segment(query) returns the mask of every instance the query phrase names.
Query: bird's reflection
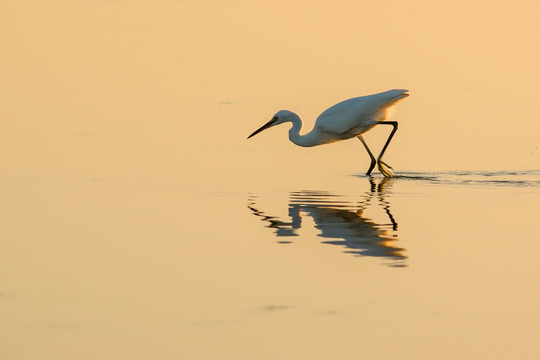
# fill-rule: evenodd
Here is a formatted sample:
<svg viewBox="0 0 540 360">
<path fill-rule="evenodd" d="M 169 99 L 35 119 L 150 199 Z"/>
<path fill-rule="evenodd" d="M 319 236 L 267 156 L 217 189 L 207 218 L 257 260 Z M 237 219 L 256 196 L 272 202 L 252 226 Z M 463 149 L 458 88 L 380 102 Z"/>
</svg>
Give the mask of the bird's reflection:
<svg viewBox="0 0 540 360">
<path fill-rule="evenodd" d="M 302 216 L 308 215 L 313 219 L 316 228 L 320 231 L 319 236 L 328 239 L 322 243 L 342 246 L 346 248 L 344 252 L 359 256 L 381 257 L 391 260 L 390 266 L 405 266 L 405 260 L 404 249 L 396 246 L 398 224 L 391 212 L 387 198 L 393 179 L 384 177 L 378 184 L 374 178 L 369 178 L 369 190 L 364 193 L 359 201 L 352 202 L 343 197 L 320 191 L 299 191 L 290 193 L 288 213 L 290 221 L 283 221 L 260 210 L 257 204 L 257 196 L 251 195 L 248 206 L 252 213 L 266 223 L 269 228 L 275 229 L 276 236 L 280 238 L 280 243 L 291 243 L 293 239 L 284 239 L 288 237 L 300 236 L 298 232 L 302 224 Z M 365 210 L 370 207 L 376 207 L 383 210 L 388 219 L 387 223 L 378 223 L 364 216 Z"/>
</svg>

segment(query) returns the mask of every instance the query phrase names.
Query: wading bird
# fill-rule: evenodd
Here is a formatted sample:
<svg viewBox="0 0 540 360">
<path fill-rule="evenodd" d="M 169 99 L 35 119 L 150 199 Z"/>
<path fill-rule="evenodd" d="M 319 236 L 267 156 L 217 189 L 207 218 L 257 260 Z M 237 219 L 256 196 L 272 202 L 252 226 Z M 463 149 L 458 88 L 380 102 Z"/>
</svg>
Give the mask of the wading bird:
<svg viewBox="0 0 540 360">
<path fill-rule="evenodd" d="M 306 134 L 300 136 L 300 131 L 302 127 L 302 121 L 298 115 L 288 110 L 282 110 L 276 113 L 271 120 L 250 135 L 248 139 L 262 131 L 271 127 L 288 122 L 292 123 L 289 133 L 289 140 L 298 146 L 307 147 L 325 144 L 357 137 L 363 144 L 371 159 L 371 163 L 366 175 L 370 175 L 376 163 L 380 172 L 386 177 L 395 176 L 392 167 L 382 161 L 382 157 L 398 127 L 398 123 L 394 121 L 387 121 L 391 115 L 391 110 L 397 102 L 408 96 L 408 90 L 396 89 L 380 93 L 366 96 L 353 98 L 339 103 L 325 110 L 316 120 L 313 130 Z M 392 125 L 393 129 L 376 160 L 369 148 L 362 134 L 380 124 Z"/>
</svg>

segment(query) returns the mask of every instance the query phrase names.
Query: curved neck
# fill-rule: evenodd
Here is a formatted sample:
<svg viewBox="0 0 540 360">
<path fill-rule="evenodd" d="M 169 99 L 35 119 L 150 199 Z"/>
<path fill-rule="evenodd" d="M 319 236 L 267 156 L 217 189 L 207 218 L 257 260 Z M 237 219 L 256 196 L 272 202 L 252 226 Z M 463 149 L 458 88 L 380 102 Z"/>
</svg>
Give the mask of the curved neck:
<svg viewBox="0 0 540 360">
<path fill-rule="evenodd" d="M 292 122 L 292 126 L 289 131 L 289 137 L 290 141 L 299 146 L 306 147 L 314 146 L 320 143 L 317 138 L 317 134 L 316 133 L 315 128 L 310 132 L 304 135 L 300 135 L 300 131 L 302 127 L 302 121 L 298 115 L 294 114 L 294 116 L 289 120 Z"/>
</svg>

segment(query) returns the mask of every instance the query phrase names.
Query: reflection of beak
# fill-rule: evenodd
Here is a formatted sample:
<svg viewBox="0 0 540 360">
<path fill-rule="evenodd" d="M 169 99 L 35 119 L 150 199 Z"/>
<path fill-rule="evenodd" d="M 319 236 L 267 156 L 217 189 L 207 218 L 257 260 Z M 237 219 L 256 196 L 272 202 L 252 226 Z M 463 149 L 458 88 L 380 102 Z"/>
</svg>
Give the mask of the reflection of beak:
<svg viewBox="0 0 540 360">
<path fill-rule="evenodd" d="M 248 139 L 252 137 L 262 131 L 271 127 L 275 124 L 276 120 L 274 119 L 272 119 L 260 128 L 252 133 L 249 137 L 248 135 Z"/>
</svg>

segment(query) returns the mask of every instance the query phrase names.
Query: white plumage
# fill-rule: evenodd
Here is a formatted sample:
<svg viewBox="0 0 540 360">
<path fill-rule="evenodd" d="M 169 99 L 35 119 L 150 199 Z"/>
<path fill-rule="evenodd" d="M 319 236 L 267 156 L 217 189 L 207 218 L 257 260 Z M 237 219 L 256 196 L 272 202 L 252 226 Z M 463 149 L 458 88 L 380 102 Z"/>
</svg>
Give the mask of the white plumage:
<svg viewBox="0 0 540 360">
<path fill-rule="evenodd" d="M 300 135 L 302 121 L 298 115 L 288 110 L 282 110 L 276 113 L 270 121 L 251 134 L 249 138 L 266 129 L 289 121 L 293 124 L 289 132 L 289 139 L 297 145 L 307 147 L 330 143 L 355 137 L 359 138 L 364 145 L 371 159 L 371 165 L 366 175 L 370 175 L 376 163 L 382 174 L 389 177 L 394 175 L 392 168 L 382 161 L 382 156 L 397 129 L 397 122 L 388 120 L 396 103 L 408 96 L 408 90 L 396 89 L 376 94 L 349 99 L 332 106 L 319 115 L 312 130 L 308 134 Z M 380 154 L 376 160 L 369 149 L 362 134 L 379 124 L 388 124 L 394 127 Z"/>
</svg>

